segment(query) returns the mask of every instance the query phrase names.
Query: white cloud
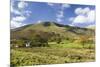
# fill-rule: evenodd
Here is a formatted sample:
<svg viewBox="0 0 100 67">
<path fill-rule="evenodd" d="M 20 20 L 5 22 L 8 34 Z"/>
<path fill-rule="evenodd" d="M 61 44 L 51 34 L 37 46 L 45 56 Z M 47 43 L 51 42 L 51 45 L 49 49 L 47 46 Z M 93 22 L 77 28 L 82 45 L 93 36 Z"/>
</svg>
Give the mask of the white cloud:
<svg viewBox="0 0 100 67">
<path fill-rule="evenodd" d="M 65 16 L 64 15 L 63 11 L 59 11 L 58 15 L 57 13 L 57 18 L 61 18 Z"/>
<path fill-rule="evenodd" d="M 11 29 L 13 29 L 19 27 L 26 25 L 26 24 L 19 22 L 11 20 Z"/>
<path fill-rule="evenodd" d="M 74 17 L 72 17 L 68 19 L 70 20 L 68 21 L 73 21 L 74 19 Z"/>
<path fill-rule="evenodd" d="M 79 15 L 75 17 L 73 21 L 75 23 L 82 23 L 87 22 L 87 18 L 86 17 L 82 15 Z"/>
<path fill-rule="evenodd" d="M 10 9 L 12 13 L 20 15 L 21 13 L 21 12 L 14 8 L 14 2 L 12 0 L 11 5 L 11 9 Z"/>
<path fill-rule="evenodd" d="M 62 4 L 59 11 L 58 11 L 56 15 L 57 19 L 56 17 L 57 22 L 61 22 L 64 16 L 64 10 L 65 8 L 69 8 L 71 6 L 68 4 Z"/>
<path fill-rule="evenodd" d="M 57 18 L 56 17 L 57 22 L 61 22 L 63 17 L 64 17 L 64 13 L 61 9 L 61 12 L 60 10 L 56 16 Z"/>
<path fill-rule="evenodd" d="M 62 4 L 62 8 L 69 8 L 71 6 L 68 4 Z"/>
<path fill-rule="evenodd" d="M 27 18 L 23 16 L 16 16 L 18 17 L 13 17 L 12 20 L 15 21 L 21 22 L 25 20 Z"/>
<path fill-rule="evenodd" d="M 75 11 L 76 17 L 73 17 L 69 18 L 69 21 L 73 22 L 72 23 L 72 25 L 77 25 L 81 24 L 82 25 L 83 24 L 90 25 L 94 23 L 95 21 L 95 10 L 92 10 L 88 7 L 84 8 L 76 8 Z"/>
<path fill-rule="evenodd" d="M 30 16 L 32 12 L 27 10 L 24 12 L 26 16 Z"/>
<path fill-rule="evenodd" d="M 82 11 L 82 8 L 77 8 L 76 10 L 75 8 L 75 13 L 78 15 L 82 13 L 81 9 Z"/>
<path fill-rule="evenodd" d="M 83 14 L 83 15 L 88 13 L 90 10 L 87 6 L 86 8 L 82 9 L 84 8 L 77 8 L 75 9 L 75 13 L 78 15 Z"/>
<path fill-rule="evenodd" d="M 95 11 L 94 10 L 90 10 L 92 11 L 88 12 L 88 14 L 87 18 L 89 22 L 94 22 L 95 20 Z"/>
<path fill-rule="evenodd" d="M 28 6 L 28 3 L 24 2 L 25 1 L 20 2 L 16 5 L 14 2 L 13 0 L 11 3 L 11 13 L 12 13 L 23 16 L 23 15 L 28 16 L 32 15 L 31 14 L 31 11 L 27 10 L 24 9 Z M 15 8 L 15 6 L 19 7 L 17 8 Z"/>
<path fill-rule="evenodd" d="M 83 9 L 83 13 L 86 14 L 91 10 L 89 9 L 91 8 L 87 7 Z"/>
<path fill-rule="evenodd" d="M 57 13 L 56 16 L 57 17 L 56 20 L 57 22 L 61 22 L 63 17 L 64 17 L 64 15 L 63 11 L 59 11 L 58 15 Z"/>
<path fill-rule="evenodd" d="M 37 23 L 41 23 L 43 21 L 40 20 L 38 21 L 37 22 Z"/>
<path fill-rule="evenodd" d="M 28 10 L 24 9 L 29 5 L 27 3 L 22 1 L 23 2 L 20 2 L 16 5 L 14 2 L 13 0 L 11 3 L 11 13 L 14 13 L 16 16 L 17 17 L 12 17 L 11 20 L 11 28 L 15 28 L 26 25 L 26 24 L 23 23 L 23 20 L 24 22 L 27 18 L 28 17 L 30 16 L 32 12 Z M 15 6 L 19 7 L 17 8 L 15 8 Z M 20 15 L 18 16 L 16 15 Z"/>
<path fill-rule="evenodd" d="M 70 6 L 69 4 L 65 3 L 64 4 L 60 4 L 60 7 L 59 4 L 58 5 L 60 8 L 69 8 Z M 54 4 L 54 3 L 47 3 L 48 5 L 51 6 L 51 7 L 57 5 L 57 4 Z"/>
<path fill-rule="evenodd" d="M 70 5 L 65 3 L 63 4 L 57 4 L 51 3 L 47 3 L 49 6 L 54 7 L 58 7 L 56 15 L 56 20 L 57 22 L 61 22 L 64 16 L 64 11 L 65 9 L 70 7 Z"/>
<path fill-rule="evenodd" d="M 18 17 L 13 17 L 11 20 L 11 26 L 12 30 L 14 28 L 20 27 L 26 25 L 25 23 L 22 23 L 25 19 L 26 21 L 26 17 L 22 16 L 16 16 Z"/>
<path fill-rule="evenodd" d="M 50 6 L 54 6 L 54 4 L 52 3 L 46 3 Z"/>
<path fill-rule="evenodd" d="M 11 12 L 18 15 L 20 15 L 22 13 L 15 9 Z"/>
<path fill-rule="evenodd" d="M 23 9 L 28 6 L 28 4 L 22 1 L 23 2 L 19 2 L 18 5 L 19 10 L 20 9 Z"/>
<path fill-rule="evenodd" d="M 61 22 L 63 20 L 60 18 L 55 19 L 58 21 L 56 22 Z"/>
</svg>

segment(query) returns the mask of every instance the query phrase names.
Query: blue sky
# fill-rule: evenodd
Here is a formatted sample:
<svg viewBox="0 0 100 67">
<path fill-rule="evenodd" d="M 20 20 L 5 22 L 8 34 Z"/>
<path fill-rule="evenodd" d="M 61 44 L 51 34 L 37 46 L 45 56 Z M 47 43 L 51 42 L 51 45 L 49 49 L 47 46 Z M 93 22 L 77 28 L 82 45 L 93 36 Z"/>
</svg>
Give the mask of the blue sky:
<svg viewBox="0 0 100 67">
<path fill-rule="evenodd" d="M 91 5 L 82 5 L 74 4 L 70 4 L 62 3 L 64 4 L 58 3 L 54 3 L 40 2 L 36 2 L 22 1 L 18 1 L 12 0 L 11 3 L 11 28 L 15 28 L 20 27 L 25 25 L 30 24 L 40 23 L 44 21 L 52 21 L 62 24 L 74 26 L 83 27 L 94 26 L 95 24 L 95 6 Z"/>
</svg>

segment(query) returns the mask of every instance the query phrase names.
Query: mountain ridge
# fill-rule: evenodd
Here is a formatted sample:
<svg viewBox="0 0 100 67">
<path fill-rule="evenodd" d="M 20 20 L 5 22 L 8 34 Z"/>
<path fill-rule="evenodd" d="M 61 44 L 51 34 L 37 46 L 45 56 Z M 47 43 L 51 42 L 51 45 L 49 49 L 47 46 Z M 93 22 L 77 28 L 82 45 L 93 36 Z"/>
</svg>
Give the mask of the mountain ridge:
<svg viewBox="0 0 100 67">
<path fill-rule="evenodd" d="M 53 25 L 51 24 L 61 27 L 71 27 L 76 28 L 87 29 L 91 29 L 89 28 L 84 28 L 72 26 L 68 25 L 60 24 L 56 22 L 51 22 L 47 21 L 38 23 L 32 24 L 30 24 L 16 28 L 10 30 L 13 31 L 11 30 L 16 31 L 22 28 L 23 30 L 23 28 L 27 28 L 27 27 L 35 25 L 42 24 L 45 26 L 48 24 Z"/>
<path fill-rule="evenodd" d="M 86 28 L 74 27 L 66 25 L 59 24 L 54 22 L 40 22 L 42 23 L 34 24 L 30 24 L 25 26 L 19 27 L 21 28 L 12 29 L 11 32 L 11 38 L 14 38 L 15 37 L 15 39 L 18 38 L 14 36 L 19 36 L 21 36 L 19 37 L 26 35 L 28 36 L 29 34 L 29 36 L 35 34 L 37 34 L 43 32 L 53 33 L 58 34 L 63 37 L 66 38 L 72 38 L 70 39 L 80 37 L 81 35 L 84 36 L 91 36 L 91 37 L 95 35 L 95 30 Z"/>
</svg>

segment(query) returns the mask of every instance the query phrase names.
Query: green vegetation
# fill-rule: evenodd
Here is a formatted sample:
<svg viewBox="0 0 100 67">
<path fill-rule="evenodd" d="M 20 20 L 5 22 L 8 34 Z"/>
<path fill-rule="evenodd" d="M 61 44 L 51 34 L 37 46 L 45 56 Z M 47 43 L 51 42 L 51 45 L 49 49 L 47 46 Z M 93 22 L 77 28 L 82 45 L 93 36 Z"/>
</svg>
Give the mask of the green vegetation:
<svg viewBox="0 0 100 67">
<path fill-rule="evenodd" d="M 54 22 L 42 22 L 44 23 L 36 24 L 32 25 L 32 24 L 15 29 L 12 29 L 11 32 L 11 66 L 19 66 L 32 65 L 49 64 L 55 64 L 66 63 L 83 62 L 94 61 L 95 59 L 95 30 L 91 29 L 75 27 L 73 27 L 65 25 L 58 24 Z"/>
<path fill-rule="evenodd" d="M 67 63 L 82 62 L 87 62 L 94 61 L 95 59 L 94 49 L 76 49 L 72 48 L 74 49 L 66 48 L 56 48 L 42 47 L 37 47 L 33 48 L 20 48 L 12 49 L 11 52 L 11 65 L 14 66 L 18 66 L 33 65 L 48 64 L 58 64 Z"/>
</svg>

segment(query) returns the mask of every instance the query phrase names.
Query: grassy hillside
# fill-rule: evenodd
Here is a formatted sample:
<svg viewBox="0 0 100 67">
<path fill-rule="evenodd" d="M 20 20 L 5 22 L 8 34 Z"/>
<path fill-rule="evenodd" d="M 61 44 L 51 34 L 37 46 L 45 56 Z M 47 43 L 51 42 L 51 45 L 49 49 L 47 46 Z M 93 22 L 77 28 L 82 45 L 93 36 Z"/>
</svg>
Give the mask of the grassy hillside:
<svg viewBox="0 0 100 67">
<path fill-rule="evenodd" d="M 14 36 L 20 36 L 21 35 L 22 36 L 26 34 L 27 34 L 27 35 L 31 33 L 32 34 L 36 34 L 34 33 L 38 34 L 37 33 L 42 31 L 43 32 L 47 32 L 51 33 L 52 32 L 56 34 L 60 34 L 62 37 L 69 38 L 74 38 L 72 39 L 80 37 L 80 35 L 89 36 L 91 37 L 94 36 L 95 32 L 94 34 L 94 30 L 89 29 L 85 28 L 73 27 L 66 25 L 59 24 L 54 22 L 44 22 L 42 23 L 36 24 L 32 24 L 28 25 L 15 29 L 11 30 L 11 38 L 14 38 Z M 16 40 L 16 37 L 15 38 Z"/>
<path fill-rule="evenodd" d="M 69 63 L 80 62 L 84 62 L 95 61 L 95 29 L 82 28 L 78 27 L 74 27 L 66 25 L 59 24 L 54 22 L 41 22 L 43 23 L 33 24 L 27 25 L 19 28 L 13 29 L 11 29 L 11 66 L 22 66 L 29 65 L 52 64 Z M 26 47 L 27 42 L 28 43 L 31 45 L 28 47 Z"/>
</svg>

